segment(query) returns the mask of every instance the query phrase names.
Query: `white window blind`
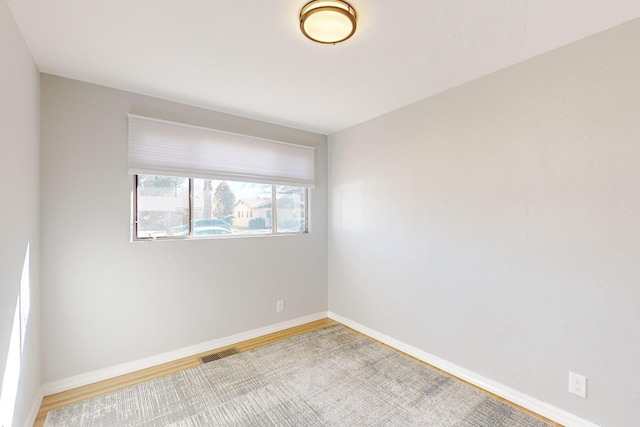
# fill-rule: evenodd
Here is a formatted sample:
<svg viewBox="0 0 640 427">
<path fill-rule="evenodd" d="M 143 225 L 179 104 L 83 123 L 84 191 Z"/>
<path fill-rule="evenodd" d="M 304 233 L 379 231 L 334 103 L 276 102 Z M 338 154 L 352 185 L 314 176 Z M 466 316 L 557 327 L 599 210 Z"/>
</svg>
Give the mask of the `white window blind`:
<svg viewBox="0 0 640 427">
<path fill-rule="evenodd" d="M 129 122 L 129 174 L 176 176 L 211 179 L 223 179 L 248 182 L 314 187 L 314 148 L 200 127 L 155 119 L 129 114 L 128 118 Z"/>
</svg>

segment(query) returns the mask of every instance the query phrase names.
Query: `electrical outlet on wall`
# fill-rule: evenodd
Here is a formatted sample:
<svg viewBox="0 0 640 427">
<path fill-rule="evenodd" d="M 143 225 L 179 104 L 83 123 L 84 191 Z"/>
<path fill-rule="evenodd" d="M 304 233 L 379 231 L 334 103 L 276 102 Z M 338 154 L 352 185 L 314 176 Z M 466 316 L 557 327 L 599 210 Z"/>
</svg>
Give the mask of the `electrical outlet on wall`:
<svg viewBox="0 0 640 427">
<path fill-rule="evenodd" d="M 569 392 L 586 399 L 587 377 L 570 372 L 569 372 Z"/>
<path fill-rule="evenodd" d="M 277 300 L 276 309 L 277 312 L 283 312 L 285 309 L 285 301 L 283 300 Z"/>
</svg>

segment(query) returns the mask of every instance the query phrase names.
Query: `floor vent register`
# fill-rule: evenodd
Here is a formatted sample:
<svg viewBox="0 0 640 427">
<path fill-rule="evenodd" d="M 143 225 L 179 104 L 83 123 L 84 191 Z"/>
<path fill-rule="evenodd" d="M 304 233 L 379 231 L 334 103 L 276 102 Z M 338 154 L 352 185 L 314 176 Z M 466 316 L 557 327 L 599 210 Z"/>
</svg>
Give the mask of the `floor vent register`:
<svg viewBox="0 0 640 427">
<path fill-rule="evenodd" d="M 236 354 L 240 353 L 239 352 L 236 348 L 232 348 L 225 350 L 205 356 L 204 356 L 200 359 L 202 363 L 207 363 L 227 357 Z"/>
</svg>

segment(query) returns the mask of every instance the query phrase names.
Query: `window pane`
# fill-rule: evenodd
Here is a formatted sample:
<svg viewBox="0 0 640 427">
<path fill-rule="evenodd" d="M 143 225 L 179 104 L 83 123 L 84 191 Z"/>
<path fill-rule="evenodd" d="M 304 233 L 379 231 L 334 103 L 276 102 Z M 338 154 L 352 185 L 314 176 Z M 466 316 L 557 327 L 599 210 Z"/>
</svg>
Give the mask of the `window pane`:
<svg viewBox="0 0 640 427">
<path fill-rule="evenodd" d="M 144 175 L 139 175 L 137 179 L 136 200 L 136 238 L 192 237 L 272 234 L 275 219 L 278 233 L 302 233 L 308 231 L 307 210 L 308 189 L 300 187 L 216 180 Z M 273 206 L 272 190 L 276 192 L 277 205 Z"/>
<path fill-rule="evenodd" d="M 307 191 L 306 188 L 286 186 L 276 186 L 277 210 L 277 233 L 297 233 L 306 231 L 306 223 L 305 219 Z"/>
<path fill-rule="evenodd" d="M 188 178 L 143 175 L 139 175 L 137 189 L 137 238 L 172 236 L 186 236 L 188 232 L 189 185 Z"/>
<path fill-rule="evenodd" d="M 271 232 L 271 220 L 266 218 L 266 212 L 271 209 L 271 197 L 272 186 L 268 184 L 262 184 L 200 179 L 194 179 L 193 206 L 193 228 L 194 236 L 215 235 L 228 235 L 267 234 Z"/>
</svg>

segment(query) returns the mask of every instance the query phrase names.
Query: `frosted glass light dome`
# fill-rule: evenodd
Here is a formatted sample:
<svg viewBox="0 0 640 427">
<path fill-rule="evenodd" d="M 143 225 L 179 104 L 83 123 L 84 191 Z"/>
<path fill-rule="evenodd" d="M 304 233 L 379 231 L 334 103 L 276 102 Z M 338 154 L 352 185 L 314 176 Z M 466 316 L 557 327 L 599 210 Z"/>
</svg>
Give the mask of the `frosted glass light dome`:
<svg viewBox="0 0 640 427">
<path fill-rule="evenodd" d="M 354 9 L 347 3 L 341 0 L 314 0 L 305 5 L 300 12 L 300 26 L 301 30 L 306 37 L 319 43 L 330 44 L 338 43 L 346 40 L 354 34 L 356 29 L 356 14 Z"/>
</svg>

